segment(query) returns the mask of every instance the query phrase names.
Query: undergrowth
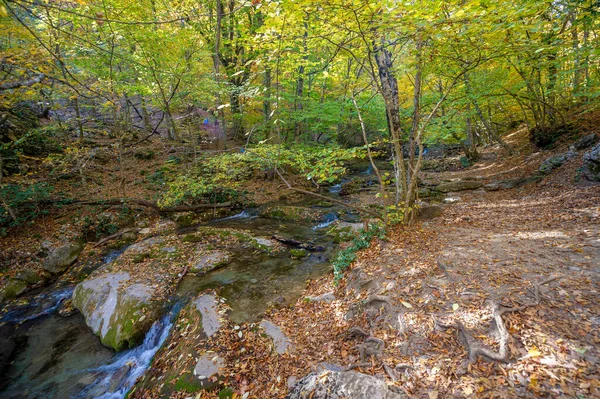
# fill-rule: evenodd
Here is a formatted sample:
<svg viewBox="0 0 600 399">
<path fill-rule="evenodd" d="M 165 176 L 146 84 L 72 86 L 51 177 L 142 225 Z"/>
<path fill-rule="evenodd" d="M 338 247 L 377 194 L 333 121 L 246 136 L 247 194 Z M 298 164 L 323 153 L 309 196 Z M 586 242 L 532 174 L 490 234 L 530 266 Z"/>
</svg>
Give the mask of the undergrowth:
<svg viewBox="0 0 600 399">
<path fill-rule="evenodd" d="M 384 240 L 386 231 L 384 226 L 374 224 L 370 224 L 368 230 L 360 229 L 357 236 L 352 239 L 351 245 L 339 251 L 333 263 L 334 276 L 334 280 L 336 284 L 342 279 L 344 270 L 348 268 L 356 258 L 357 251 L 368 248 L 373 238 L 377 237 Z"/>
</svg>

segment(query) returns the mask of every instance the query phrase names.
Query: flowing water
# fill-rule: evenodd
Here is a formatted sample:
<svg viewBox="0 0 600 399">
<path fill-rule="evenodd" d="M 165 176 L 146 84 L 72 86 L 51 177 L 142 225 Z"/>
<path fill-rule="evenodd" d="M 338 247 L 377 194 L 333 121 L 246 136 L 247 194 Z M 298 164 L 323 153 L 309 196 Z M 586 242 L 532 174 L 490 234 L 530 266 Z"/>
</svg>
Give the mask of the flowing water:
<svg viewBox="0 0 600 399">
<path fill-rule="evenodd" d="M 263 312 L 271 305 L 284 305 L 292 303 L 301 295 L 307 279 L 321 275 L 331 270 L 329 259 L 334 248 L 331 239 L 326 234 L 326 227 L 338 219 L 338 210 L 333 208 L 320 222 L 311 224 L 273 221 L 258 217 L 256 210 L 247 210 L 229 217 L 213 221 L 210 225 L 219 228 L 232 228 L 248 230 L 257 236 L 269 237 L 275 234 L 322 246 L 323 252 L 312 252 L 302 259 L 290 258 L 289 247 L 274 256 L 258 251 L 238 252 L 227 266 L 200 277 L 190 275 L 183 279 L 173 300 L 177 305 L 166 315 L 154 324 L 142 343 L 133 349 L 117 353 L 103 346 L 87 325 L 79 312 L 60 312 L 65 301 L 71 297 L 74 287 L 70 285 L 59 287 L 57 283 L 34 296 L 29 296 L 26 304 L 8 309 L 0 319 L 0 398 L 87 398 L 122 399 L 150 364 L 153 357 L 168 336 L 179 309 L 188 300 L 207 288 L 221 288 L 220 293 L 233 309 L 229 316 L 236 323 L 259 321 Z M 108 254 L 103 263 L 113 262 L 123 250 Z M 341 214 L 350 219 L 352 214 Z"/>
</svg>

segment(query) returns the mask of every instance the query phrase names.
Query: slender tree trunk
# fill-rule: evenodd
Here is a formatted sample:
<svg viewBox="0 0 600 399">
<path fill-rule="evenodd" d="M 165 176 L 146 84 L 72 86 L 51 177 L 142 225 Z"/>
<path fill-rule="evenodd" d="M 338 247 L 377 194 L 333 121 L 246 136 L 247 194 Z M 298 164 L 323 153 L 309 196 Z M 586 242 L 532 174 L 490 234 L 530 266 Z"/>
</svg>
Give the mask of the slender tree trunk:
<svg viewBox="0 0 600 399">
<path fill-rule="evenodd" d="M 299 141 L 303 129 L 302 127 L 302 123 L 298 121 L 298 118 L 302 118 L 303 104 L 302 98 L 304 93 L 304 85 L 305 65 L 308 55 L 307 43 L 308 31 L 308 13 L 305 13 L 304 18 L 304 32 L 302 37 L 303 43 L 303 54 L 301 63 L 298 69 L 298 75 L 296 88 L 295 111 L 296 120 L 294 130 L 294 137 L 295 141 Z"/>
<path fill-rule="evenodd" d="M 226 146 L 226 139 L 227 135 L 224 110 L 221 106 L 222 103 L 221 98 L 221 93 L 219 85 L 220 83 L 220 60 L 219 58 L 223 16 L 224 12 L 221 0 L 216 0 L 216 20 L 214 42 L 214 51 L 213 58 L 215 82 L 216 83 L 217 91 L 215 98 L 215 109 L 216 114 L 215 116 L 219 122 L 223 133 L 218 136 L 217 149 L 224 149 Z"/>
<path fill-rule="evenodd" d="M 240 86 L 234 85 L 234 86 L 230 94 L 230 98 L 231 108 L 233 123 L 233 135 L 235 139 L 239 140 L 243 140 L 244 136 L 244 130 L 240 100 L 239 96 L 241 88 Z"/>
<path fill-rule="evenodd" d="M 415 153 L 417 144 L 416 141 L 417 137 L 416 136 L 419 129 L 420 117 L 420 103 L 421 93 L 422 71 L 421 56 L 422 58 L 422 41 L 419 35 L 416 41 L 416 69 L 414 81 L 413 100 L 413 109 L 411 133 L 409 140 L 409 166 L 407 170 L 407 180 L 409 185 L 413 178 L 416 178 L 414 169 L 415 161 Z M 408 199 L 408 206 L 412 206 L 412 199 Z"/>
<path fill-rule="evenodd" d="M 145 98 L 142 96 L 140 96 L 141 108 L 142 117 L 145 131 L 148 133 L 152 132 L 153 130 L 151 123 L 150 124 L 150 119 L 147 107 Z"/>
<path fill-rule="evenodd" d="M 475 139 L 474 130 L 472 126 L 472 122 L 470 112 L 470 108 L 471 104 L 467 103 L 466 108 L 466 129 L 467 145 L 466 147 L 468 152 L 466 154 L 469 160 L 473 161 L 477 160 L 478 156 L 476 143 Z"/>
<path fill-rule="evenodd" d="M 79 138 L 82 139 L 84 138 L 84 132 L 82 120 L 80 112 L 79 104 L 77 95 L 76 97 L 75 95 L 73 104 L 75 109 L 76 114 L 76 118 L 79 132 Z"/>
<path fill-rule="evenodd" d="M 269 65 L 265 69 L 264 79 L 265 93 L 265 98 L 263 101 L 263 108 L 265 128 L 265 138 L 269 139 L 271 135 L 271 127 L 270 123 L 271 111 L 271 69 Z"/>
</svg>

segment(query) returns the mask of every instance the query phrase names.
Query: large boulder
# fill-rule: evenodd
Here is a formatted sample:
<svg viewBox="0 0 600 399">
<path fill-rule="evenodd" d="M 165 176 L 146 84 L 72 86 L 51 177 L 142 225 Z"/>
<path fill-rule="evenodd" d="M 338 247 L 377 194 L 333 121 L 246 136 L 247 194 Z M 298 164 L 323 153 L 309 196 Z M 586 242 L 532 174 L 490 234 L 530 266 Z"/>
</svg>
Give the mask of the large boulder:
<svg viewBox="0 0 600 399">
<path fill-rule="evenodd" d="M 398 399 L 405 398 L 406 396 L 392 391 L 383 380 L 380 380 L 372 376 L 352 371 L 334 371 L 328 370 L 321 373 L 312 373 L 308 375 L 295 384 L 285 399 L 340 399 L 344 398 L 361 399 Z"/>
<path fill-rule="evenodd" d="M 51 249 L 43 264 L 44 269 L 51 273 L 55 274 L 63 272 L 68 267 L 75 262 L 84 247 L 83 242 L 75 241 L 77 242 L 70 243 Z"/>
<path fill-rule="evenodd" d="M 460 191 L 469 190 L 474 190 L 479 188 L 483 186 L 482 182 L 474 180 L 459 180 L 440 184 L 436 188 L 436 190 L 444 193 Z"/>
<path fill-rule="evenodd" d="M 582 172 L 586 179 L 593 181 L 600 182 L 600 144 L 599 144 L 584 155 L 583 162 L 583 167 Z"/>
<path fill-rule="evenodd" d="M 84 316 L 87 324 L 100 339 L 103 344 L 118 351 L 138 344 L 154 322 L 161 316 L 163 310 L 163 303 L 156 295 L 156 288 L 149 284 L 139 283 L 132 283 L 129 273 L 125 272 L 116 272 L 102 275 L 87 280 L 77 285 L 73 294 L 73 303 L 81 312 Z"/>
</svg>

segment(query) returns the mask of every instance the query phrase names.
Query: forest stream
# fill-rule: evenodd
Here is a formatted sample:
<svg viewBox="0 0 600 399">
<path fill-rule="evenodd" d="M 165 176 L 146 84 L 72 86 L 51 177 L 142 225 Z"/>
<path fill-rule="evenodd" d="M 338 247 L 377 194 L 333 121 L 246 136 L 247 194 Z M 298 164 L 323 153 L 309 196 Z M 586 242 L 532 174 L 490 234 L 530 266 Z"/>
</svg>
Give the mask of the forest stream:
<svg viewBox="0 0 600 399">
<path fill-rule="evenodd" d="M 73 293 L 74 285 L 62 285 L 60 280 L 28 298 L 25 305 L 13 307 L 0 318 L 0 327 L 5 345 L 15 345 L 12 361 L 0 386 L 2 398 L 123 398 L 151 363 L 153 357 L 167 338 L 180 309 L 188 302 L 206 289 L 221 288 L 220 295 L 232 309 L 228 317 L 235 323 L 257 322 L 270 305 L 292 305 L 303 292 L 307 280 L 324 274 L 332 270 L 329 261 L 335 246 L 332 237 L 326 234 L 327 227 L 341 216 L 349 221 L 355 217 L 345 210 L 328 205 L 320 222 L 312 224 L 272 220 L 257 216 L 257 211 L 250 209 L 235 215 L 179 230 L 176 235 L 183 237 L 201 227 L 210 227 L 220 229 L 245 229 L 260 237 L 276 235 L 293 238 L 322 248 L 301 258 L 290 257 L 290 248 L 286 248 L 275 256 L 256 251 L 238 252 L 227 265 L 200 276 L 190 275 L 183 277 L 170 301 L 171 309 L 151 327 L 140 345 L 118 353 L 102 345 L 99 339 L 86 324 L 84 317 L 77 311 L 63 312 L 62 307 Z M 117 259 L 126 248 L 105 255 L 97 268 L 104 267 Z M 314 200 L 306 202 L 303 206 L 309 208 L 320 208 Z M 337 187 L 331 187 L 329 195 L 336 196 Z"/>
</svg>

